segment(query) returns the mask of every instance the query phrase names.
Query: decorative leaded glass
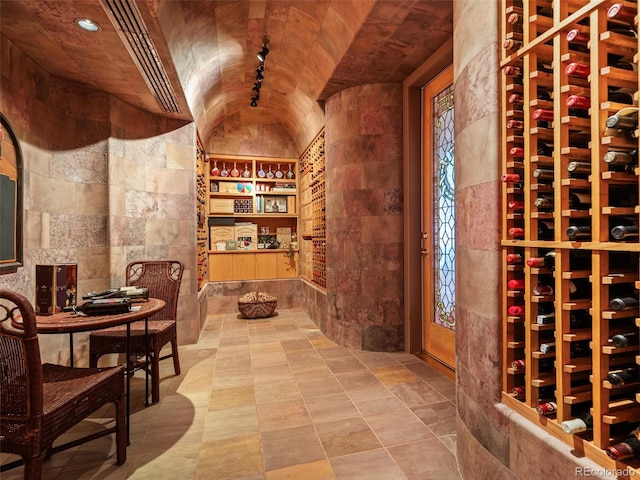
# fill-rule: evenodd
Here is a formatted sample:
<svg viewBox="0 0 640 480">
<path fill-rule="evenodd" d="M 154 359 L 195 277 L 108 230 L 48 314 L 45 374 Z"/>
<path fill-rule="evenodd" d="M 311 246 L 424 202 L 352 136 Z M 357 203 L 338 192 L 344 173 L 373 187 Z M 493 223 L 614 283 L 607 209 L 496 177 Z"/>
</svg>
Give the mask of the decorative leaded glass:
<svg viewBox="0 0 640 480">
<path fill-rule="evenodd" d="M 435 276 L 435 321 L 438 325 L 455 330 L 455 211 L 454 168 L 454 98 L 453 85 L 434 96 L 434 120 L 433 124 L 434 132 L 434 186 L 434 250 L 436 256 L 434 260 Z"/>
</svg>

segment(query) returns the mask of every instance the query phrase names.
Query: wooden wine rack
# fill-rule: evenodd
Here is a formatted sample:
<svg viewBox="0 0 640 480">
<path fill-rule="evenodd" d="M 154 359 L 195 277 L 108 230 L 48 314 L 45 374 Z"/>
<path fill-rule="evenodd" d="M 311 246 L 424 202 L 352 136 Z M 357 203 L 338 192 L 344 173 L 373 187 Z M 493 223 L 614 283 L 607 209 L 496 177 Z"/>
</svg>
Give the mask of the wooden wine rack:
<svg viewBox="0 0 640 480">
<path fill-rule="evenodd" d="M 326 243 L 325 190 L 325 155 L 324 130 L 322 130 L 300 157 L 299 168 L 300 172 L 301 224 L 301 235 L 303 242 L 301 247 L 302 263 L 302 277 L 317 286 L 326 289 Z"/>
<path fill-rule="evenodd" d="M 207 219 L 206 205 L 207 191 L 206 180 L 207 172 L 206 153 L 199 139 L 196 146 L 196 191 L 197 213 L 197 253 L 198 275 L 198 291 L 207 283 L 207 255 L 209 240 L 208 242 Z"/>
<path fill-rule="evenodd" d="M 637 371 L 632 380 L 616 387 L 607 380 L 610 371 L 640 364 L 640 352 L 637 342 L 622 348 L 612 342 L 613 335 L 626 333 L 639 334 L 640 316 L 637 304 L 626 310 L 614 310 L 610 300 L 621 296 L 638 300 L 640 243 L 636 234 L 617 241 L 611 231 L 616 225 L 637 224 L 640 211 L 638 197 L 640 172 L 637 165 L 638 133 L 636 112 L 635 127 L 629 131 L 606 127 L 608 117 L 638 105 L 638 38 L 630 33 L 637 30 L 638 11 L 636 2 L 557 0 L 502 0 L 502 54 L 501 63 L 503 216 L 502 221 L 503 305 L 503 402 L 608 469 L 629 467 L 639 474 L 640 458 L 616 462 L 607 456 L 604 449 L 621 440 L 640 423 L 640 383 Z M 593 428 L 581 433 L 567 434 L 561 429 L 561 423 L 586 413 L 593 415 Z M 609 162 L 614 151 L 637 156 L 631 167 Z M 613 20 L 607 13 L 616 2 L 632 13 L 626 20 Z M 550 401 L 558 406 L 550 412 L 538 413 L 538 407 Z M 540 285 L 552 287 L 546 292 L 533 291 Z"/>
</svg>

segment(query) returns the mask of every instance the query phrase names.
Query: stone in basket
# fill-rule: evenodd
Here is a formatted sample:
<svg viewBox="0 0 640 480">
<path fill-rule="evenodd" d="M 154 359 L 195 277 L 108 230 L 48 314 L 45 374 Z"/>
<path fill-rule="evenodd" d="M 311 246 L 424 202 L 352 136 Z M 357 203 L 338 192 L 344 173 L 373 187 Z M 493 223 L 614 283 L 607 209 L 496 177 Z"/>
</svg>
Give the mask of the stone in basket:
<svg viewBox="0 0 640 480">
<path fill-rule="evenodd" d="M 264 292 L 251 292 L 244 295 L 238 299 L 238 308 L 241 314 L 246 318 L 262 318 L 272 316 L 276 308 L 277 302 L 277 298 L 270 295 Z"/>
</svg>

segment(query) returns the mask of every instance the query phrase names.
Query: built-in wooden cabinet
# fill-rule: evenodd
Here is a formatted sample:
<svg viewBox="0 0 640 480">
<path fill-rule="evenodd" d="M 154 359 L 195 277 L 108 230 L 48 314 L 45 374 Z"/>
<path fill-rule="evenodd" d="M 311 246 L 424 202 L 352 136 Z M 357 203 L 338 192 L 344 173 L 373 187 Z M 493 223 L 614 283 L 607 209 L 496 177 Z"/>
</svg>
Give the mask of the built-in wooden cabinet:
<svg viewBox="0 0 640 480">
<path fill-rule="evenodd" d="M 638 72 L 637 3 L 629 2 L 542 0 L 524 1 L 502 0 L 502 55 L 501 64 L 503 219 L 502 255 L 504 320 L 503 325 L 503 401 L 584 455 L 611 470 L 631 468 L 630 476 L 639 475 L 640 457 L 614 459 L 613 446 L 629 437 L 640 422 L 639 330 L 640 318 L 638 303 L 640 244 L 638 238 L 639 203 L 638 136 Z M 580 417 L 592 421 L 576 432 L 571 427 Z"/>
<path fill-rule="evenodd" d="M 207 201 L 209 235 L 208 268 L 210 281 L 245 280 L 287 278 L 296 278 L 299 274 L 298 261 L 299 239 L 298 160 L 287 158 L 224 156 L 210 154 L 208 160 L 207 185 Z"/>
</svg>

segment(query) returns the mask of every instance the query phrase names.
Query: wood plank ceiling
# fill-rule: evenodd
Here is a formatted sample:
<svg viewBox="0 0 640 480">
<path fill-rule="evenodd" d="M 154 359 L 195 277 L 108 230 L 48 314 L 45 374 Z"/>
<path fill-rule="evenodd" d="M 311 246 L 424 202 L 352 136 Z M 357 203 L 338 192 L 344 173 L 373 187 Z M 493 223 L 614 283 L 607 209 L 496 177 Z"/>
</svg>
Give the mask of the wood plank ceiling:
<svg viewBox="0 0 640 480">
<path fill-rule="evenodd" d="M 281 122 L 301 151 L 323 125 L 323 101 L 342 89 L 368 83 L 401 82 L 452 36 L 452 0 L 193 0 L 139 0 L 135 3 L 175 94 L 179 112 L 167 112 L 145 82 L 109 15 L 111 0 L 62 0 L 56 1 L 0 0 L 0 32 L 50 74 L 116 95 L 124 101 L 148 111 L 175 118 L 193 120 L 205 145 L 216 131 L 233 123 L 239 128 L 251 129 L 266 121 Z M 266 34 L 269 38 L 269 48 L 258 108 L 250 107 L 250 101 L 258 61 L 256 56 Z M 89 18 L 100 24 L 102 30 L 93 34 L 80 30 L 74 22 L 79 18 Z M 134 0 L 116 0 L 126 5 Z"/>
</svg>

